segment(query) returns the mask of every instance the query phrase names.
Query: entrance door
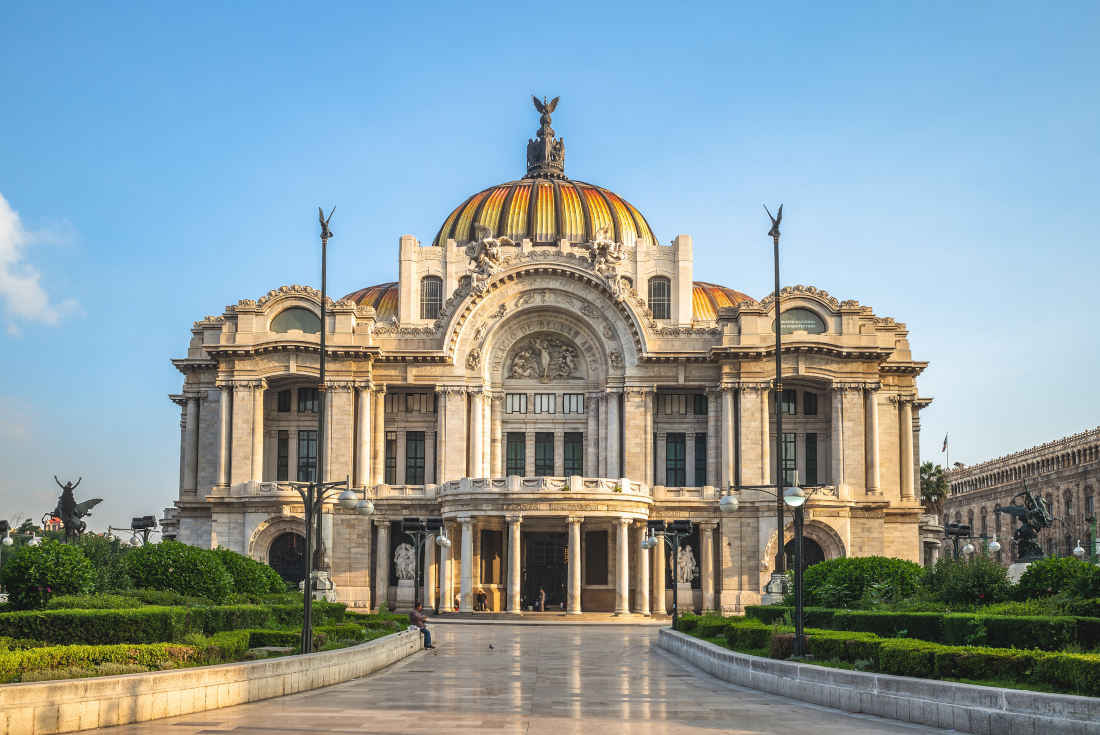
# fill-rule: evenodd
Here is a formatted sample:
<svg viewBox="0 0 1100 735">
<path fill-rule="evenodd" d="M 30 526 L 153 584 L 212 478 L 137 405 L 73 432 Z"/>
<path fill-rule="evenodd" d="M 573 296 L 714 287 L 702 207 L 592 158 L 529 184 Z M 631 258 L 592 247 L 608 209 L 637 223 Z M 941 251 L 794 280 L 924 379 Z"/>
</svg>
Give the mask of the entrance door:
<svg viewBox="0 0 1100 735">
<path fill-rule="evenodd" d="M 563 532 L 523 532 L 522 537 L 522 605 L 526 608 L 537 604 L 538 594 L 540 588 L 546 592 L 546 611 L 559 611 L 566 602 L 567 588 L 567 534 Z"/>
<path fill-rule="evenodd" d="M 305 539 L 300 535 L 293 532 L 287 532 L 276 537 L 269 548 L 268 555 L 269 565 L 287 582 L 295 587 L 305 578 L 304 561 Z"/>
<path fill-rule="evenodd" d="M 803 570 L 812 565 L 825 561 L 825 556 L 823 551 L 818 543 L 810 539 L 803 537 L 803 547 L 802 552 Z M 795 541 L 792 539 L 785 544 L 785 549 L 787 564 L 787 568 L 793 570 L 795 565 Z"/>
</svg>

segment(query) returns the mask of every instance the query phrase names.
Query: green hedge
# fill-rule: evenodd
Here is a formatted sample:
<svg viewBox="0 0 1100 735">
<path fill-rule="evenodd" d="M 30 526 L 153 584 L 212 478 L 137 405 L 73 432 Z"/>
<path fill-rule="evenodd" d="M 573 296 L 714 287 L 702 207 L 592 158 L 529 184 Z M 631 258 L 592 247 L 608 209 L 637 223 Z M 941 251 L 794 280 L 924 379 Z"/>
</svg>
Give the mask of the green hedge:
<svg viewBox="0 0 1100 735">
<path fill-rule="evenodd" d="M 246 630 L 229 630 L 214 634 L 196 646 L 198 653 L 197 660 L 205 664 L 213 664 L 239 660 L 250 647 L 250 632 Z"/>
<path fill-rule="evenodd" d="M 61 595 L 51 598 L 44 607 L 48 610 L 59 609 L 126 609 L 143 607 L 142 601 L 133 596 L 127 595 L 101 594 L 93 595 Z"/>
<path fill-rule="evenodd" d="M 750 606 L 745 606 L 745 616 L 759 620 L 766 623 L 783 622 L 788 612 L 793 622 L 794 610 L 793 606 L 776 605 L 760 606 Z M 822 607 L 811 606 L 803 608 L 804 622 L 805 627 L 831 628 L 833 617 L 839 610 Z"/>
<path fill-rule="evenodd" d="M 769 647 L 773 628 L 761 622 L 753 620 L 745 620 L 727 623 L 723 633 L 727 643 L 731 648 L 744 649 L 760 649 Z"/>
<path fill-rule="evenodd" d="M 898 637 L 916 638 L 924 641 L 943 642 L 943 615 L 938 613 L 903 613 L 838 610 L 832 615 L 830 629 L 869 632 L 885 637 L 893 638 Z"/>
<path fill-rule="evenodd" d="M 70 667 L 89 667 L 104 663 L 116 663 L 135 664 L 149 667 L 178 666 L 190 664 L 199 660 L 199 651 L 193 646 L 163 643 L 150 644 L 98 645 L 77 645 L 55 646 L 8 652 L 0 652 L 0 680 L 11 681 L 29 671 Z"/>
</svg>

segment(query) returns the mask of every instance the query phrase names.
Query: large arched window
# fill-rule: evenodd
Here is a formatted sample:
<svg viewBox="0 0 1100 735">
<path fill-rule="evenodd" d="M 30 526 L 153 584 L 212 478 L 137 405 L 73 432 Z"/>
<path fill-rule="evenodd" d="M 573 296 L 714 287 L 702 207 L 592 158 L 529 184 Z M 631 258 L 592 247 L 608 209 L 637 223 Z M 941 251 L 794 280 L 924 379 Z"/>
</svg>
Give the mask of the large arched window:
<svg viewBox="0 0 1100 735">
<path fill-rule="evenodd" d="M 442 279 L 437 276 L 425 276 L 421 282 L 421 318 L 434 320 L 439 317 L 442 304 Z"/>
<path fill-rule="evenodd" d="M 298 307 L 292 307 L 282 311 L 271 320 L 270 328 L 273 333 L 286 333 L 292 330 L 296 330 L 308 334 L 316 334 L 320 332 L 320 318 L 309 309 Z"/>
<path fill-rule="evenodd" d="M 667 277 L 659 276 L 649 278 L 648 289 L 648 305 L 655 319 L 670 319 L 670 294 L 671 290 L 670 281 Z"/>
</svg>

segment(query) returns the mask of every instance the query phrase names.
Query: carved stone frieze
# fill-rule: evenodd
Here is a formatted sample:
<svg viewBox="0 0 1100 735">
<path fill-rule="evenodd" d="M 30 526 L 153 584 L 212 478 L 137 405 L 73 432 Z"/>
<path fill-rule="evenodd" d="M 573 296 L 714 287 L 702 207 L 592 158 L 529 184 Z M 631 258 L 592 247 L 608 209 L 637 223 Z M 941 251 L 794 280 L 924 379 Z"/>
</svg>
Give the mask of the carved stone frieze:
<svg viewBox="0 0 1100 735">
<path fill-rule="evenodd" d="M 545 335 L 539 335 L 520 344 L 512 356 L 509 367 L 508 377 L 515 379 L 536 379 L 541 383 L 548 383 L 555 379 L 577 377 L 578 355 L 576 347 L 562 340 Z"/>
<path fill-rule="evenodd" d="M 479 370 L 481 359 L 481 350 L 477 347 L 473 347 L 468 353 L 466 361 L 466 367 L 471 370 Z"/>
<path fill-rule="evenodd" d="M 611 350 L 608 354 L 609 363 L 611 368 L 616 369 L 622 369 L 624 362 L 621 353 L 617 350 Z"/>
</svg>

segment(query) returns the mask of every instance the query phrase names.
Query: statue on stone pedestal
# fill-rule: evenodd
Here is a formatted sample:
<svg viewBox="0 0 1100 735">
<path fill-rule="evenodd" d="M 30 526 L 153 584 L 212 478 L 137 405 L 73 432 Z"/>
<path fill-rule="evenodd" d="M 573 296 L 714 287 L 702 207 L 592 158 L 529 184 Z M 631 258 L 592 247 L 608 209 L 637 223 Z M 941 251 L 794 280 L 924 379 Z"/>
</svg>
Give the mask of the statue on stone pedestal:
<svg viewBox="0 0 1100 735">
<path fill-rule="evenodd" d="M 676 582 L 679 584 L 690 584 L 694 576 L 697 564 L 694 554 L 689 544 L 686 544 L 680 548 L 678 556 L 676 560 Z"/>
<path fill-rule="evenodd" d="M 396 573 L 398 580 L 414 580 L 415 575 L 416 557 L 415 551 L 411 545 L 407 543 L 402 543 L 395 549 L 394 560 L 396 569 Z"/>
<path fill-rule="evenodd" d="M 1050 527 L 1055 519 L 1051 516 L 1045 500 L 1041 495 L 1037 496 L 1028 491 L 1025 484 L 1024 491 L 1014 496 L 1012 504 L 1008 506 L 997 506 L 993 512 L 1001 512 L 1011 515 L 1019 520 L 1020 524 L 1015 530 L 1013 536 L 1017 549 L 1017 562 L 1025 563 L 1044 558 L 1044 553 L 1038 543 L 1038 532 Z M 1022 498 L 1022 503 L 1017 501 Z"/>
<path fill-rule="evenodd" d="M 55 475 L 54 480 L 63 491 L 52 514 L 63 522 L 66 542 L 75 541 L 86 529 L 88 525 L 81 519 L 91 514 L 91 508 L 103 501 L 99 498 L 77 503 L 73 492 L 76 486 L 81 482 L 82 478 L 78 478 L 76 483 L 68 482 L 63 485 Z"/>
</svg>

